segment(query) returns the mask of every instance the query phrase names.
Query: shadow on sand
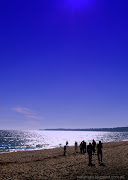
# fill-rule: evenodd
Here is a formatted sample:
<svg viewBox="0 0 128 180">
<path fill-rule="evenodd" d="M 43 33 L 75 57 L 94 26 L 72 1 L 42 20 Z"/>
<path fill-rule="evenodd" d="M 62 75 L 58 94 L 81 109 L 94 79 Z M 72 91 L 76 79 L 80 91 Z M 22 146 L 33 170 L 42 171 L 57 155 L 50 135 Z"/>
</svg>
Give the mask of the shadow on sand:
<svg viewBox="0 0 128 180">
<path fill-rule="evenodd" d="M 105 164 L 103 163 L 99 163 L 99 166 L 105 166 Z"/>
</svg>

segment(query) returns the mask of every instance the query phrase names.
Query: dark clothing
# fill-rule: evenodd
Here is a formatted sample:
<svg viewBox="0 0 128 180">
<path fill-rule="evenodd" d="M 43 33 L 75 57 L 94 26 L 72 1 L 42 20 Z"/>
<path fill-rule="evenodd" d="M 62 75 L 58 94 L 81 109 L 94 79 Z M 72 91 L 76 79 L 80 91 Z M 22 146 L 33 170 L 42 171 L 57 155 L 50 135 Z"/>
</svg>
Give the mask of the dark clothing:
<svg viewBox="0 0 128 180">
<path fill-rule="evenodd" d="M 86 143 L 87 142 L 83 141 L 83 153 L 86 153 Z"/>
<path fill-rule="evenodd" d="M 98 161 L 101 162 L 102 162 L 102 147 L 103 149 L 102 143 L 100 143 L 97 145 L 97 149 Z"/>
<path fill-rule="evenodd" d="M 101 162 L 102 162 L 102 151 L 98 152 L 98 161 Z"/>
<path fill-rule="evenodd" d="M 93 150 L 93 155 L 95 152 L 96 142 L 93 140 L 92 144 Z"/>
<path fill-rule="evenodd" d="M 87 149 L 89 160 L 89 165 L 92 165 L 92 145 L 90 143 L 87 147 Z"/>
<path fill-rule="evenodd" d="M 80 146 L 80 151 L 82 155 L 82 148 L 83 146 L 81 141 Z"/>
<path fill-rule="evenodd" d="M 66 154 L 66 144 L 64 147 L 64 157 Z"/>
<path fill-rule="evenodd" d="M 92 152 L 92 145 L 90 143 L 87 147 L 87 151 L 90 155 Z"/>
<path fill-rule="evenodd" d="M 101 151 L 102 151 L 103 145 L 102 147 L 102 143 L 99 143 L 97 146 L 98 150 Z"/>
<path fill-rule="evenodd" d="M 76 141 L 75 144 L 75 153 L 79 152 L 77 151 L 78 145 Z"/>
</svg>

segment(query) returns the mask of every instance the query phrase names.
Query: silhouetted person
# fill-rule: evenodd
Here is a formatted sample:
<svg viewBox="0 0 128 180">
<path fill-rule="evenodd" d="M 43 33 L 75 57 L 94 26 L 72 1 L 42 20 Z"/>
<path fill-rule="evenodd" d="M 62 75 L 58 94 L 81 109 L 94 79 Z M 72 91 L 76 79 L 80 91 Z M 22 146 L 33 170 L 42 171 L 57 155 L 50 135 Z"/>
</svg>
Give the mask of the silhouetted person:
<svg viewBox="0 0 128 180">
<path fill-rule="evenodd" d="M 78 151 L 78 145 L 76 141 L 75 142 L 75 153 L 79 152 Z"/>
<path fill-rule="evenodd" d="M 64 157 L 66 154 L 66 144 L 64 147 Z"/>
<path fill-rule="evenodd" d="M 66 150 L 68 143 L 68 141 L 66 141 L 66 145 L 64 147 L 64 157 L 66 154 Z"/>
<path fill-rule="evenodd" d="M 100 140 L 98 145 L 97 143 L 97 150 L 98 160 L 100 164 L 102 161 L 102 149 L 103 147 L 101 142 Z"/>
<path fill-rule="evenodd" d="M 90 142 L 88 146 L 87 145 L 87 150 L 89 159 L 89 163 L 88 166 L 92 166 L 92 146 Z"/>
<path fill-rule="evenodd" d="M 82 150 L 83 146 L 82 141 L 80 144 L 80 152 L 82 155 Z"/>
<path fill-rule="evenodd" d="M 95 152 L 96 143 L 94 139 L 93 140 L 92 144 L 93 150 L 93 156 Z"/>
<path fill-rule="evenodd" d="M 83 139 L 83 154 L 86 153 L 86 143 Z"/>
</svg>

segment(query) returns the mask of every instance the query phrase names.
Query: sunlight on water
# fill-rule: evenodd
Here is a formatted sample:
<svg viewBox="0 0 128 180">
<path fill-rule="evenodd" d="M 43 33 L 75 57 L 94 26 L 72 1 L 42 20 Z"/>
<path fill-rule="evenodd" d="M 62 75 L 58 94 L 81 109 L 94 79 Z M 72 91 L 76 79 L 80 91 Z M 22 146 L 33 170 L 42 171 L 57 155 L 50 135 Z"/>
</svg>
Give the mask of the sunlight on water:
<svg viewBox="0 0 128 180">
<path fill-rule="evenodd" d="M 64 146 L 66 141 L 68 141 L 69 145 L 70 146 L 74 145 L 75 141 L 77 141 L 79 145 L 81 141 L 84 140 L 88 143 L 95 139 L 97 143 L 100 139 L 103 142 L 117 141 L 121 141 L 128 140 L 128 132 L 105 132 L 85 131 L 34 131 L 15 131 L 9 130 L 11 131 L 0 130 L 0 152 L 4 152 L 21 151 L 29 150 L 42 149 L 46 149 L 53 148 L 57 147 Z"/>
</svg>

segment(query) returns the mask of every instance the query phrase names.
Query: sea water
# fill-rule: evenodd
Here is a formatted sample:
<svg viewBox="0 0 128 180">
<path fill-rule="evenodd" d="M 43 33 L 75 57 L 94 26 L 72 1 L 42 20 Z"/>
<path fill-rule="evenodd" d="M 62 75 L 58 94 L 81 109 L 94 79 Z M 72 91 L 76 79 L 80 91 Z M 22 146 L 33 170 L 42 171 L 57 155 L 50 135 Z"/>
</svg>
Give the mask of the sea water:
<svg viewBox="0 0 128 180">
<path fill-rule="evenodd" d="M 90 142 L 92 142 L 93 138 L 97 143 L 100 139 L 102 142 L 121 141 L 127 141 L 128 139 L 128 132 L 108 132 L 88 131 L 51 131 L 31 130 L 27 131 L 11 130 L 0 130 L 0 153 L 18 151 L 25 151 L 29 150 L 46 149 L 55 148 L 66 145 L 65 144 L 67 140 L 69 144 L 67 145 L 72 146 L 73 146 L 76 140 L 80 145 L 80 142 L 84 140 L 87 144 Z"/>
</svg>

